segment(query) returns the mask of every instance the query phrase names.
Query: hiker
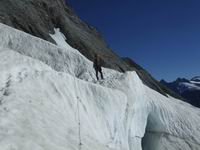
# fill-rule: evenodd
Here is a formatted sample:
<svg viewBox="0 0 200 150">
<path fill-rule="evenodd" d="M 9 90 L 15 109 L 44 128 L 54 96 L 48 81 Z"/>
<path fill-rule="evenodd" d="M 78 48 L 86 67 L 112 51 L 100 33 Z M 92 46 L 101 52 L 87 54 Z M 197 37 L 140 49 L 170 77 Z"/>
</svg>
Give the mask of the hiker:
<svg viewBox="0 0 200 150">
<path fill-rule="evenodd" d="M 101 79 L 105 79 L 103 78 L 102 67 L 101 69 L 102 65 L 102 60 L 98 54 L 95 54 L 95 56 L 93 64 L 94 69 L 95 69 L 97 81 L 99 80 L 98 73 L 99 72 L 101 76 Z"/>
</svg>

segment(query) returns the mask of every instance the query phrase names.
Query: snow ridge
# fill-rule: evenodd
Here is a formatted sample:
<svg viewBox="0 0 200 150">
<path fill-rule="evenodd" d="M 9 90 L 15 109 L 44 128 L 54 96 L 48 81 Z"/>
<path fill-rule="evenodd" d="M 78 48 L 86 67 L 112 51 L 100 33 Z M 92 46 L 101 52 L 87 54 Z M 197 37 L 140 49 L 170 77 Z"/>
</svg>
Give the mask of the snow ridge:
<svg viewBox="0 0 200 150">
<path fill-rule="evenodd" d="M 50 36 L 57 42 L 57 46 L 38 38 L 32 36 L 4 25 L 0 24 L 0 95 L 0 146 L 2 150 L 25 150 L 29 149 L 40 150 L 79 150 L 77 111 L 77 101 L 80 100 L 80 113 L 81 127 L 82 149 L 93 150 L 171 150 L 200 150 L 200 110 L 190 105 L 171 97 L 167 98 L 144 85 L 135 72 L 127 72 L 123 74 L 113 70 L 102 68 L 106 78 L 104 81 L 96 82 L 92 63 L 88 60 L 75 49 L 71 47 L 65 42 L 65 38 L 59 29 L 55 29 L 55 34 Z"/>
</svg>

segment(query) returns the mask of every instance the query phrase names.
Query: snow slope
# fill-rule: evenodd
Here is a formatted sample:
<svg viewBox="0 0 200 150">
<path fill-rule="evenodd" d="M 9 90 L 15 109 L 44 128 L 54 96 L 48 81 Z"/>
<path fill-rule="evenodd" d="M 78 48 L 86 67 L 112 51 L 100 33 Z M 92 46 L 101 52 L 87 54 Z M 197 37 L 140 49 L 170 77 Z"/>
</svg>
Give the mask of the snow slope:
<svg viewBox="0 0 200 150">
<path fill-rule="evenodd" d="M 65 42 L 65 38 L 59 29 L 55 29 L 55 34 L 51 35 L 58 45 L 58 47 L 50 43 L 4 25 L 0 24 L 0 109 L 0 150 L 76 150 L 80 149 L 85 150 L 176 150 L 200 150 L 200 110 L 190 105 L 171 97 L 166 97 L 151 89 L 144 85 L 135 72 L 128 72 L 123 74 L 109 69 L 103 69 L 105 76 L 105 81 L 95 82 L 95 75 L 92 67 L 92 63 L 88 60 L 76 50 L 72 48 Z M 80 137 L 82 145 L 80 146 Z"/>
</svg>

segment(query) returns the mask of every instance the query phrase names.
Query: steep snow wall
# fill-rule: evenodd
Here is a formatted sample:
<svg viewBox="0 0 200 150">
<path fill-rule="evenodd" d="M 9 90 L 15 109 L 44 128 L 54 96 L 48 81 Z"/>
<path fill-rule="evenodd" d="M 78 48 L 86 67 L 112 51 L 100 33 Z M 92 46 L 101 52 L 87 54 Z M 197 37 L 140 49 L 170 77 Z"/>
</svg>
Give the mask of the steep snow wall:
<svg viewBox="0 0 200 150">
<path fill-rule="evenodd" d="M 63 35 L 57 28 L 55 33 L 52 37 L 57 42 L 58 46 L 52 44 L 4 25 L 0 23 L 0 105 L 0 146 L 2 150 L 25 150 L 29 149 L 38 150 L 62 150 L 66 149 L 73 150 L 79 149 L 80 137 L 82 142 L 81 149 L 87 150 L 91 150 L 95 149 L 100 150 L 158 150 L 200 150 L 200 110 L 190 105 L 171 97 L 167 98 L 144 85 L 135 72 L 128 72 L 123 74 L 109 69 L 103 69 L 105 76 L 105 80 L 96 82 L 94 72 L 92 66 L 92 62 L 88 60 L 75 49 L 71 48 L 65 41 Z"/>
</svg>

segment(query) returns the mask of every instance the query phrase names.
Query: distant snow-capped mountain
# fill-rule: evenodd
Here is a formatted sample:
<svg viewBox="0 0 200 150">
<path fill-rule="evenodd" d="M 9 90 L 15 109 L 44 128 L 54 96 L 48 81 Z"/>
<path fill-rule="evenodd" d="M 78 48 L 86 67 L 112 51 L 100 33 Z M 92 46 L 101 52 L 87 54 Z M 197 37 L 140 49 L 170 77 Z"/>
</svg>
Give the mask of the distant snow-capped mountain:
<svg viewBox="0 0 200 150">
<path fill-rule="evenodd" d="M 200 76 L 197 76 L 193 78 L 192 77 L 191 82 L 195 84 L 200 85 Z"/>
<path fill-rule="evenodd" d="M 169 88 L 180 95 L 187 100 L 184 100 L 191 104 L 197 107 L 200 107 L 200 76 L 197 76 L 195 77 L 190 80 L 183 78 L 178 78 L 176 81 L 172 82 L 167 82 L 164 80 L 159 81 L 161 82 L 161 83 Z"/>
</svg>

